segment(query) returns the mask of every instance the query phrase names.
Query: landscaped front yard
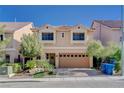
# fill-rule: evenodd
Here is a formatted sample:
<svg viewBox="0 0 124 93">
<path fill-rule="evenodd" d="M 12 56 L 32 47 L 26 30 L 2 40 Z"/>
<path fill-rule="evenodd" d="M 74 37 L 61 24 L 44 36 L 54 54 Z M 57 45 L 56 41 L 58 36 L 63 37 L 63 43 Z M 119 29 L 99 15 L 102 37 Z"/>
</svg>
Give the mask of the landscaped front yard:
<svg viewBox="0 0 124 93">
<path fill-rule="evenodd" d="M 47 76 L 56 76 L 57 73 L 57 76 L 66 76 L 66 74 L 71 76 L 91 76 L 86 72 L 88 71 L 82 70 L 84 71 L 77 70 L 73 70 L 69 72 L 68 69 L 63 69 L 68 71 L 64 71 L 66 72 L 61 71 L 58 73 L 59 70 L 57 71 L 56 72 L 53 65 L 49 63 L 50 62 L 41 56 L 44 54 L 41 42 L 39 39 L 37 34 L 35 32 L 33 35 L 27 34 L 29 35 L 24 35 L 22 39 L 21 39 L 22 41 L 20 45 L 19 51 L 21 56 L 23 56 L 23 58 L 28 58 L 29 60 L 24 64 L 21 62 L 13 62 L 7 63 L 7 60 L 0 62 L 0 67 L 6 67 L 11 66 L 13 69 L 13 73 L 29 73 L 29 75 L 35 78 L 41 78 Z M 93 40 L 93 41 L 88 42 L 87 47 L 87 52 L 88 56 L 95 57 L 96 57 L 97 60 L 95 62 L 97 65 L 95 69 L 97 69 L 99 72 L 101 69 L 102 62 L 103 63 L 107 63 L 112 65 L 112 64 L 116 65 L 115 66 L 113 70 L 112 68 L 112 71 L 118 72 L 122 69 L 120 68 L 121 52 L 120 48 L 117 44 L 111 43 L 110 42 L 107 46 L 103 46 L 101 42 Z M 0 52 L 1 52 L 3 46 L 7 44 L 4 44 L 4 41 L 3 41 L 1 42 L 0 43 Z M 42 57 L 38 61 L 37 57 L 40 56 Z M 111 62 L 111 60 L 114 60 L 114 62 L 112 63 Z M 1 55 L 2 57 L 2 53 L 0 53 L 0 57 Z"/>
</svg>

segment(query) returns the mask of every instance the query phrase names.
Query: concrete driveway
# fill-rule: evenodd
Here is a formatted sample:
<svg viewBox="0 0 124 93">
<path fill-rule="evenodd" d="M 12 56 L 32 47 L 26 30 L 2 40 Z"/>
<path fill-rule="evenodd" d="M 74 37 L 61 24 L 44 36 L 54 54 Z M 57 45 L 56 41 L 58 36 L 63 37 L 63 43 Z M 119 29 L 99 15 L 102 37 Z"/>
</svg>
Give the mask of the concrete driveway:
<svg viewBox="0 0 124 93">
<path fill-rule="evenodd" d="M 102 76 L 103 74 L 101 72 L 94 69 L 86 68 L 60 68 L 55 70 L 57 74 L 56 73 L 56 77 L 81 77 L 94 76 Z"/>
</svg>

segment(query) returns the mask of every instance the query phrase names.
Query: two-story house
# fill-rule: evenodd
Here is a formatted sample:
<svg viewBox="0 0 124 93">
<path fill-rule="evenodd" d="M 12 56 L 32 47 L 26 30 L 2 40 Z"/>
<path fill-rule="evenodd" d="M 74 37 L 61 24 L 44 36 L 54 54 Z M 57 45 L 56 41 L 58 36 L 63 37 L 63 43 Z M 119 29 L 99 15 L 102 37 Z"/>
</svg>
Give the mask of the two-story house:
<svg viewBox="0 0 124 93">
<path fill-rule="evenodd" d="M 6 38 L 11 37 L 11 39 L 10 43 L 6 46 L 5 51 L 5 59 L 9 62 L 20 61 L 21 59 L 21 57 L 23 61 L 23 58 L 20 56 L 19 51 L 19 50 L 21 39 L 24 33 L 25 34 L 30 34 L 28 33 L 32 34 L 33 33 L 31 29 L 33 24 L 31 23 L 33 22 L 0 22 L 0 25 L 4 25 L 5 26 L 4 29 L 4 34 L 1 34 L 0 36 L 0 40 L 4 40 Z"/>
<path fill-rule="evenodd" d="M 97 40 L 100 40 L 103 44 L 104 45 L 105 45 L 109 42 L 114 42 L 118 44 L 120 44 L 120 43 L 122 36 L 122 28 L 121 30 L 122 26 L 122 21 L 116 20 L 94 20 L 92 23 L 91 28 L 95 30 L 93 34 L 93 38 Z"/>
<path fill-rule="evenodd" d="M 43 48 L 44 52 L 46 55 L 46 59 L 48 59 L 51 64 L 55 65 L 55 67 L 64 68 L 83 68 L 81 67 L 87 68 L 92 67 L 92 58 L 89 57 L 86 53 L 87 48 L 87 44 L 88 40 L 90 40 L 92 36 L 92 30 L 88 29 L 82 25 L 70 26 L 59 26 L 45 25 L 39 28 L 35 28 L 31 30 L 36 31 L 40 34 L 39 35 L 40 39 L 44 47 Z"/>
</svg>

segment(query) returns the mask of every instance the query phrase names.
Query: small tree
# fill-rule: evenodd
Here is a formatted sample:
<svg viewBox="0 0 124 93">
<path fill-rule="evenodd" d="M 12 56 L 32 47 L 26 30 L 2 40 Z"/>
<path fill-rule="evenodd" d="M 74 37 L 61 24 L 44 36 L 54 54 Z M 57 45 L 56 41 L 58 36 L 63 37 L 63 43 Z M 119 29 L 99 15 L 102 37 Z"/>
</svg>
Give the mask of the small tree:
<svg viewBox="0 0 124 93">
<path fill-rule="evenodd" d="M 93 41 L 89 41 L 88 43 L 87 54 L 92 57 L 95 56 L 97 59 L 97 69 L 99 66 L 99 60 L 102 56 L 103 58 L 103 52 L 104 48 L 101 42 L 99 41 L 91 40 Z"/>
<path fill-rule="evenodd" d="M 120 61 L 121 57 L 121 50 L 119 45 L 113 42 L 108 42 L 107 46 L 104 48 L 104 56 L 107 57 L 113 58 L 117 60 L 118 61 Z"/>
<path fill-rule="evenodd" d="M 22 41 L 20 47 L 20 52 L 22 55 L 23 56 L 26 58 L 31 58 L 29 59 L 33 58 L 33 59 L 37 57 L 38 56 L 39 56 L 43 53 L 42 46 L 41 41 L 40 43 L 39 37 L 35 32 L 33 35 L 29 34 L 27 35 L 23 35 L 22 40 L 21 38 Z"/>
<path fill-rule="evenodd" d="M 96 56 L 97 58 L 101 57 L 101 54 L 103 53 L 101 53 L 104 48 L 101 43 L 102 42 L 93 40 L 89 42 L 88 41 L 88 45 L 87 52 L 89 56 Z"/>
</svg>

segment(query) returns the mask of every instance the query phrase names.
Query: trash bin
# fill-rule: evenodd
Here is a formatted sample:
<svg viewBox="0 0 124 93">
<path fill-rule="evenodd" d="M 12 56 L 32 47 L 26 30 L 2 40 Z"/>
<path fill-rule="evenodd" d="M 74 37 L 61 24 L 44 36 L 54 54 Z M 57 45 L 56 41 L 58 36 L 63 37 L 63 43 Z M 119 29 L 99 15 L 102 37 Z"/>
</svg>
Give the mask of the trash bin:
<svg viewBox="0 0 124 93">
<path fill-rule="evenodd" d="M 101 71 L 102 73 L 106 73 L 106 65 L 107 64 L 103 63 L 101 65 Z"/>
<path fill-rule="evenodd" d="M 116 60 L 115 59 L 111 59 L 110 62 L 111 64 L 115 64 L 116 62 Z"/>
<path fill-rule="evenodd" d="M 114 70 L 115 65 L 113 64 L 106 63 L 102 63 L 101 66 L 101 72 L 108 75 L 112 75 Z"/>
<path fill-rule="evenodd" d="M 106 74 L 108 75 L 112 75 L 114 70 L 115 65 L 113 64 L 108 64 L 107 62 L 106 67 Z"/>
</svg>

